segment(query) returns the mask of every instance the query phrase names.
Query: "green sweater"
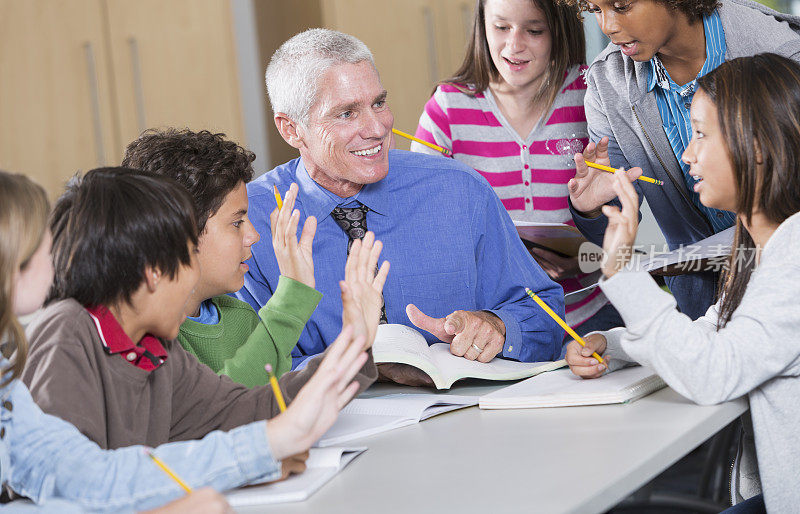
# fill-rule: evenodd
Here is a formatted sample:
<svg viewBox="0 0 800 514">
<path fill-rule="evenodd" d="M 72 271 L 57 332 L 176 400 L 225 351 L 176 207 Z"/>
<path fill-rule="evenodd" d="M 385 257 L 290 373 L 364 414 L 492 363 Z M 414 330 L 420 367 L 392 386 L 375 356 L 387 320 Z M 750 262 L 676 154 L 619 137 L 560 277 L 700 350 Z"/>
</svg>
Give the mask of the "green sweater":
<svg viewBox="0 0 800 514">
<path fill-rule="evenodd" d="M 322 297 L 320 292 L 292 279 L 281 276 L 276 291 L 258 313 L 247 303 L 225 295 L 215 297 L 211 300 L 218 310 L 220 322 L 211 326 L 188 319 L 181 325 L 178 340 L 186 350 L 217 373 L 227 375 L 234 381 L 250 387 L 264 385 L 269 381 L 264 365 L 270 363 L 278 376 L 290 370 L 292 362 L 291 353 L 296 344 L 303 329 Z"/>
</svg>

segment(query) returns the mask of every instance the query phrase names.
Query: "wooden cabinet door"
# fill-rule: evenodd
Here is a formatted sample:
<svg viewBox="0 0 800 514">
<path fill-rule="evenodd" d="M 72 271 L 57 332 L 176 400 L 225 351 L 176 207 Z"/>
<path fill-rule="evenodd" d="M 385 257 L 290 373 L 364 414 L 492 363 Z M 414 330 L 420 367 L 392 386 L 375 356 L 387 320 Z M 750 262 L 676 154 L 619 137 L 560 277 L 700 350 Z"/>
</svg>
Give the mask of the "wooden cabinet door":
<svg viewBox="0 0 800 514">
<path fill-rule="evenodd" d="M 64 181 L 76 172 L 116 162 L 119 158 L 114 130 L 115 121 L 109 84 L 109 59 L 103 34 L 104 23 L 100 0 L 0 0 L 0 168 L 28 175 L 45 187 L 53 199 L 62 192 Z"/>
<path fill-rule="evenodd" d="M 146 128 L 170 126 L 195 130 L 205 129 L 226 133 L 229 138 L 245 144 L 231 9 L 229 0 L 105 0 L 108 10 L 111 55 L 115 65 L 115 77 L 122 149 Z"/>
<path fill-rule="evenodd" d="M 379 2 L 372 0 L 322 0 L 324 25 L 327 27 L 353 35 L 363 41 L 373 53 L 383 86 L 388 91 L 388 101 L 395 118 L 395 127 L 406 132 L 414 133 L 425 103 L 429 98 L 437 81 L 448 72 L 442 68 L 437 42 L 435 2 L 431 0 L 383 0 Z M 396 138 L 396 147 L 405 149 L 409 147 L 408 141 Z"/>
<path fill-rule="evenodd" d="M 439 28 L 438 33 L 438 46 L 440 50 L 440 56 L 443 78 L 452 76 L 463 62 L 467 48 L 467 43 L 471 37 L 473 12 L 475 7 L 475 0 L 438 0 L 436 4 L 436 20 Z"/>
</svg>

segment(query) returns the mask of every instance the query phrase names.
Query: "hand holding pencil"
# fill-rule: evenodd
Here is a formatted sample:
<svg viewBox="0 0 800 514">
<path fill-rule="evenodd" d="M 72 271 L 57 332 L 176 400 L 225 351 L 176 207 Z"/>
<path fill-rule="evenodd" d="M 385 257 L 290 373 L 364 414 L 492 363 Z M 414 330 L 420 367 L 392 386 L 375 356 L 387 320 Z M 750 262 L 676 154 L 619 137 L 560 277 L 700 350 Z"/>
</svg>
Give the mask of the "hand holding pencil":
<svg viewBox="0 0 800 514">
<path fill-rule="evenodd" d="M 589 143 L 582 153 L 575 154 L 576 174 L 567 184 L 571 202 L 574 208 L 588 217 L 596 217 L 601 214 L 600 210 L 603 205 L 616 198 L 617 194 L 613 186 L 615 174 L 593 168 L 588 165 L 587 161 L 611 169 L 608 151 L 609 141 L 605 136 L 597 143 Z M 641 177 L 642 173 L 641 168 L 635 167 L 623 172 L 625 177 L 632 182 Z"/>
</svg>

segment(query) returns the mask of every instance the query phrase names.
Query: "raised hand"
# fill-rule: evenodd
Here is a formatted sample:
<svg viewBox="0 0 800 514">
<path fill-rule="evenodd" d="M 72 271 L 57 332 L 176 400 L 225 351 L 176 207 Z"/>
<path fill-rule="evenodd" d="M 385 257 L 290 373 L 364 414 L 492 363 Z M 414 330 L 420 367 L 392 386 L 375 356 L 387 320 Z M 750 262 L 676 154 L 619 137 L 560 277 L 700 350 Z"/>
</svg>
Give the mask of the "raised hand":
<svg viewBox="0 0 800 514">
<path fill-rule="evenodd" d="M 602 207 L 602 212 L 609 220 L 604 236 L 603 246 L 604 258 L 602 265 L 602 272 L 606 277 L 610 277 L 620 270 L 631 260 L 633 253 L 633 246 L 638 228 L 638 195 L 629 180 L 621 173 L 617 173 L 612 176 L 614 180 L 612 187 L 614 191 L 619 197 L 623 209 L 608 205 Z"/>
<path fill-rule="evenodd" d="M 285 412 L 266 422 L 267 433 L 274 458 L 280 460 L 305 451 L 325 433 L 335 421 L 340 410 L 357 392 L 359 384 L 353 379 L 369 357 L 364 350 L 365 339 L 363 335 L 354 337 L 352 327 L 346 326 L 326 352 L 325 356 L 314 374 L 298 393 Z"/>
<path fill-rule="evenodd" d="M 608 358 L 603 355 L 607 346 L 607 342 L 604 336 L 598 333 L 588 335 L 583 338 L 587 346 L 584 347 L 574 340 L 568 343 L 565 357 L 570 369 L 574 374 L 583 378 L 595 378 L 601 376 L 606 369 L 606 365 L 598 362 L 591 354 L 596 352 L 603 357 L 607 364 Z"/>
<path fill-rule="evenodd" d="M 380 319 L 380 315 L 383 302 L 382 290 L 389 271 L 389 261 L 384 261 L 378 271 L 377 264 L 382 248 L 382 243 L 375 240 L 374 233 L 368 231 L 362 240 L 354 240 L 345 267 L 345 281 L 340 281 L 343 309 L 343 326 L 349 325 L 353 326 L 355 335 L 365 335 L 365 349 L 372 346 Z"/>
<path fill-rule="evenodd" d="M 584 161 L 589 161 L 610 166 L 608 151 L 609 139 L 605 136 L 597 143 L 589 143 L 582 153 L 575 153 L 574 158 L 576 166 L 576 174 L 567 184 L 571 202 L 575 209 L 589 217 L 599 217 L 601 207 L 617 196 L 612 186 L 614 179 L 614 174 L 588 167 Z M 632 182 L 642 174 L 641 168 L 632 168 L 623 174 Z"/>
<path fill-rule="evenodd" d="M 407 315 L 414 325 L 429 332 L 442 341 L 450 344 L 450 351 L 454 355 L 482 362 L 489 362 L 501 351 L 505 342 L 505 325 L 496 315 L 483 311 L 456 311 L 443 318 L 433 318 L 423 313 L 414 304 L 409 304 L 406 308 Z"/>
<path fill-rule="evenodd" d="M 298 240 L 297 236 L 300 214 L 294 207 L 298 192 L 298 187 L 294 182 L 286 193 L 281 210 L 275 208 L 270 215 L 270 225 L 272 236 L 272 244 L 281 274 L 300 282 L 312 288 L 315 288 L 314 267 L 312 249 L 313 239 L 316 231 L 317 221 L 314 216 L 309 216 L 305 221 L 300 239 Z"/>
</svg>

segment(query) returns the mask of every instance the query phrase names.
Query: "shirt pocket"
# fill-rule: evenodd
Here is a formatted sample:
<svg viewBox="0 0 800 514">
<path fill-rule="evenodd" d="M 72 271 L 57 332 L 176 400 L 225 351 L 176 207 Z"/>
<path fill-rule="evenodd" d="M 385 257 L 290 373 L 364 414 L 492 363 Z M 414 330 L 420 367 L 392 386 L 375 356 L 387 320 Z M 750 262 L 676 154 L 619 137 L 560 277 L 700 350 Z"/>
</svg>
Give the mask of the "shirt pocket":
<svg viewBox="0 0 800 514">
<path fill-rule="evenodd" d="M 468 272 L 460 271 L 429 273 L 400 277 L 400 288 L 405 306 L 411 302 L 426 314 L 433 317 L 443 317 L 457 310 L 475 310 L 475 297 Z"/>
</svg>

